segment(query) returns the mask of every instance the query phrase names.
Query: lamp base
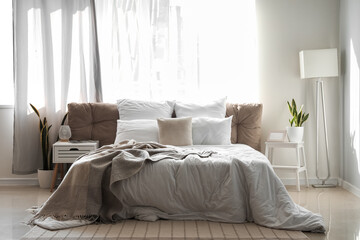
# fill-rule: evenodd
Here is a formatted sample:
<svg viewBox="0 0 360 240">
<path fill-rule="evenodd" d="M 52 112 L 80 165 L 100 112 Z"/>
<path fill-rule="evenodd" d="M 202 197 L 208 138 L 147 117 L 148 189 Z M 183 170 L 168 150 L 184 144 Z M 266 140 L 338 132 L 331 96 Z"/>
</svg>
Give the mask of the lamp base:
<svg viewBox="0 0 360 240">
<path fill-rule="evenodd" d="M 335 188 L 336 186 L 337 185 L 329 184 L 313 184 L 312 186 L 315 188 Z"/>
</svg>

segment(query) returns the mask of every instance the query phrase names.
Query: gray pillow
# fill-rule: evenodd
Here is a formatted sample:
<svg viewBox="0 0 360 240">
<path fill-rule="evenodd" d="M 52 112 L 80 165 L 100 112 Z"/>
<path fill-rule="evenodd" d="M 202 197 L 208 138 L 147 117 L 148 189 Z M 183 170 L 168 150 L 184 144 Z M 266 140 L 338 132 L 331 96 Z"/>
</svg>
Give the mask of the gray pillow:
<svg viewBox="0 0 360 240">
<path fill-rule="evenodd" d="M 159 143 L 166 145 L 183 146 L 192 145 L 192 117 L 187 117 L 185 118 L 158 118 L 157 120 L 159 131 Z"/>
</svg>

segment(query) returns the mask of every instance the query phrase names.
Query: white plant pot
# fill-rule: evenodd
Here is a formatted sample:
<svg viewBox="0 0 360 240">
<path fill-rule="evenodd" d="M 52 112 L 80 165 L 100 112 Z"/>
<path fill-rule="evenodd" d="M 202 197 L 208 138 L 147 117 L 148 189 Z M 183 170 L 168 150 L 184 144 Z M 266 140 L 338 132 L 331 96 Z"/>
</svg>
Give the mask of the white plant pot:
<svg viewBox="0 0 360 240">
<path fill-rule="evenodd" d="M 290 142 L 301 142 L 303 141 L 304 127 L 287 127 L 287 135 Z"/>
<path fill-rule="evenodd" d="M 51 184 L 51 182 L 54 170 L 44 170 L 38 169 L 38 179 L 40 187 L 41 188 L 50 188 Z"/>
</svg>

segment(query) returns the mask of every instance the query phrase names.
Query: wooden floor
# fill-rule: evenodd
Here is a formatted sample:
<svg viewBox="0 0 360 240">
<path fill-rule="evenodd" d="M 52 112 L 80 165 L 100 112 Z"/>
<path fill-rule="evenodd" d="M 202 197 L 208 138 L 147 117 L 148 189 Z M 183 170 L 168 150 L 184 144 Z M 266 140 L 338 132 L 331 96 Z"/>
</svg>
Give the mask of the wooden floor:
<svg viewBox="0 0 360 240">
<path fill-rule="evenodd" d="M 301 192 L 297 192 L 295 187 L 288 187 L 289 192 L 294 201 L 300 205 L 316 213 L 320 213 L 324 218 L 327 229 L 327 234 L 315 234 L 305 233 L 311 239 L 350 240 L 360 240 L 360 199 L 354 195 L 341 188 L 316 189 L 312 188 L 302 188 Z M 18 239 L 31 229 L 25 223 L 32 215 L 25 210 L 33 206 L 41 205 L 50 195 L 49 190 L 40 189 L 37 187 L 31 186 L 23 187 L 17 186 L 5 187 L 0 185 L 0 239 L 4 240 L 11 239 Z"/>
</svg>

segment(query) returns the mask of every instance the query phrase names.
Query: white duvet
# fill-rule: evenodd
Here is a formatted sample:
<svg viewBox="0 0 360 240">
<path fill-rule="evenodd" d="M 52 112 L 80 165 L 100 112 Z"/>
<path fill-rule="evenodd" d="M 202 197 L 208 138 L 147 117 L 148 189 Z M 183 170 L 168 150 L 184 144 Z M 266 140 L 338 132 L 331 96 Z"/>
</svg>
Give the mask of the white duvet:
<svg viewBox="0 0 360 240">
<path fill-rule="evenodd" d="M 45 228 L 53 230 L 90 224 L 95 221 L 110 222 L 131 218 L 142 220 L 154 221 L 160 218 L 182 220 L 204 220 L 239 223 L 247 221 L 251 221 L 264 226 L 273 228 L 319 232 L 325 232 L 324 224 L 321 216 L 313 213 L 293 203 L 287 191 L 264 155 L 245 145 L 233 145 L 224 147 L 206 146 L 187 148 L 174 148 L 151 142 L 145 143 L 130 141 L 105 146 L 78 159 L 72 166 L 58 188 L 44 204 L 37 210 L 35 216 L 29 221 Z"/>
<path fill-rule="evenodd" d="M 199 150 L 209 150 L 214 152 L 210 158 L 202 158 L 197 155 L 190 155 L 182 160 L 169 159 L 156 162 L 146 162 L 141 171 L 127 179 L 118 182 L 112 190 L 122 206 L 121 211 L 117 212 L 115 219 L 135 218 L 141 220 L 147 220 L 154 221 L 160 218 L 183 220 L 189 219 L 194 220 L 206 220 L 239 223 L 247 221 L 251 221 L 267 227 L 285 229 L 320 232 L 325 231 L 322 217 L 307 210 L 293 202 L 284 186 L 273 170 L 267 158 L 262 154 L 245 145 L 240 144 L 228 146 L 194 146 L 190 147 Z"/>
</svg>

